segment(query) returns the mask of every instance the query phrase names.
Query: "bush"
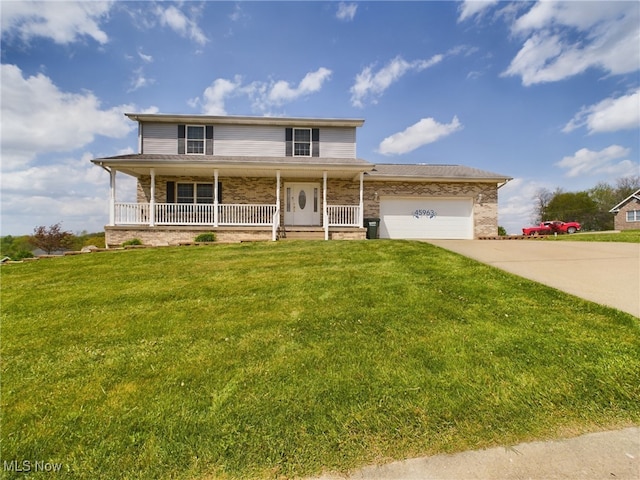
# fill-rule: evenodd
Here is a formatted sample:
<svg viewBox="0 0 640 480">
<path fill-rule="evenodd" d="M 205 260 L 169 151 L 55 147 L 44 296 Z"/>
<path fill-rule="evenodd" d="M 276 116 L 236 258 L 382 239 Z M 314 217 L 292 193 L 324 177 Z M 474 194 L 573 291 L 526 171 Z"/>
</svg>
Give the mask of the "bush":
<svg viewBox="0 0 640 480">
<path fill-rule="evenodd" d="M 209 232 L 211 233 L 203 233 L 199 235 L 195 238 L 195 242 L 215 242 L 215 233 Z"/>
<path fill-rule="evenodd" d="M 104 233 L 103 235 L 89 236 L 85 238 L 83 242 L 82 247 L 93 245 L 99 248 L 105 248 L 105 238 Z"/>
<path fill-rule="evenodd" d="M 34 254 L 30 251 L 26 250 L 21 250 L 11 255 L 10 256 L 11 259 L 17 261 L 23 260 L 25 258 L 33 258 Z"/>
<path fill-rule="evenodd" d="M 501 226 L 498 226 L 498 235 L 501 236 L 507 236 L 507 233 L 505 228 Z"/>
<path fill-rule="evenodd" d="M 122 246 L 141 245 L 142 245 L 142 241 L 141 240 L 137 238 L 133 238 L 133 239 L 123 242 Z"/>
</svg>

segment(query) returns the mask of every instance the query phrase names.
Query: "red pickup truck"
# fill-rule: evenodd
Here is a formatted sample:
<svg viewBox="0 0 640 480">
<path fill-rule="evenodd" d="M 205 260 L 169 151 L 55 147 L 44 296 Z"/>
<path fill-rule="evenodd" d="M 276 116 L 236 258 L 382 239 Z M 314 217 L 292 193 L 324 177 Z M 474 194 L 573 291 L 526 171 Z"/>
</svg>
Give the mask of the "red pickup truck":
<svg viewBox="0 0 640 480">
<path fill-rule="evenodd" d="M 548 221 L 545 221 L 534 227 L 522 228 L 523 235 L 527 236 L 536 235 L 547 235 L 557 233 L 561 234 L 566 233 L 571 234 L 580 231 L 581 227 L 580 223 L 576 222 Z"/>
</svg>

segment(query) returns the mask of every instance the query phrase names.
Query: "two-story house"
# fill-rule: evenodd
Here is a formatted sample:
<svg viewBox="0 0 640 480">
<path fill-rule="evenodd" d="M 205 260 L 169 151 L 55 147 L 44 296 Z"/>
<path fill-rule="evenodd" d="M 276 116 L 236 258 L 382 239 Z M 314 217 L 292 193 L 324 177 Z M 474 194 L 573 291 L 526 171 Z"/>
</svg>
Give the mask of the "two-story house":
<svg viewBox="0 0 640 480">
<path fill-rule="evenodd" d="M 497 234 L 497 191 L 510 177 L 458 165 L 372 164 L 356 156 L 356 130 L 365 123 L 359 119 L 301 118 L 151 114 L 125 114 L 138 124 L 138 153 L 91 160 L 110 173 L 109 223 L 105 228 L 107 246 L 115 246 L 135 237 L 149 244 L 170 244 L 193 241 L 199 233 L 214 232 L 219 241 L 275 240 L 283 238 L 365 239 L 367 230 L 364 219 L 380 218 L 379 237 L 384 238 L 472 238 Z M 117 202 L 116 172 L 137 177 L 137 203 Z"/>
</svg>

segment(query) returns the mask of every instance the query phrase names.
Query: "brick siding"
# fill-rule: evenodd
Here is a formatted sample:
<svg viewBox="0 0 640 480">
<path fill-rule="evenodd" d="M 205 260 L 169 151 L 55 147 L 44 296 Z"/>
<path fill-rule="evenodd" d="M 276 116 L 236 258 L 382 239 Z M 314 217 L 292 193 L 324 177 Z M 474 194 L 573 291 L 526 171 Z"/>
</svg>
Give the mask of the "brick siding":
<svg viewBox="0 0 640 480">
<path fill-rule="evenodd" d="M 628 222 L 626 214 L 630 211 L 635 210 L 640 210 L 640 201 L 633 198 L 625 204 L 616 214 L 614 218 L 614 228 L 617 230 L 631 230 L 640 229 L 640 222 L 636 221 L 632 222 Z"/>
<path fill-rule="evenodd" d="M 474 238 L 496 235 L 498 229 L 497 188 L 495 184 L 484 183 L 403 182 L 364 181 L 364 217 L 380 217 L 380 196 L 403 196 L 453 198 L 467 197 L 473 200 Z M 223 203 L 256 203 L 273 204 L 276 200 L 276 177 L 220 177 Z M 191 227 L 153 228 L 145 227 L 137 238 L 145 242 L 145 237 L 150 242 L 174 243 L 192 241 L 195 236 L 203 231 L 212 231 L 211 227 Z M 359 180 L 327 179 L 327 204 L 332 205 L 357 205 L 359 201 Z M 213 183 L 213 177 L 171 177 L 157 176 L 156 181 L 156 203 L 166 203 L 166 181 Z M 150 194 L 150 176 L 144 176 L 139 179 L 137 190 L 137 202 L 149 202 Z M 281 225 L 284 219 L 284 185 L 288 182 L 322 183 L 322 178 L 312 179 L 302 179 L 282 177 L 281 182 Z M 240 233 L 220 233 L 219 241 L 240 241 L 256 235 L 254 229 Z M 132 238 L 122 238 L 129 229 L 121 231 L 112 229 L 108 237 L 109 245 L 116 245 Z M 346 232 L 336 232 L 335 238 L 350 237 Z M 616 218 L 617 223 L 619 217 L 625 220 L 625 215 L 621 212 Z M 477 201 L 479 194 L 482 194 L 482 202 Z M 271 238 L 270 231 L 265 230 L 267 237 Z M 362 237 L 359 233 L 353 237 Z"/>
</svg>

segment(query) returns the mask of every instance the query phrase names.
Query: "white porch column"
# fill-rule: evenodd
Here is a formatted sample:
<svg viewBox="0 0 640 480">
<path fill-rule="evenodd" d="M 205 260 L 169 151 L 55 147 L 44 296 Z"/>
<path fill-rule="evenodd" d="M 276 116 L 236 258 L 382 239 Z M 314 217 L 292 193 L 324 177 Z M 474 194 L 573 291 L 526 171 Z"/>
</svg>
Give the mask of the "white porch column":
<svg viewBox="0 0 640 480">
<path fill-rule="evenodd" d="M 155 169 L 151 167 L 150 172 L 151 181 L 150 190 L 150 197 L 149 226 L 155 226 L 155 183 L 156 185 L 155 178 Z"/>
<path fill-rule="evenodd" d="M 325 232 L 325 240 L 329 240 L 329 224 L 327 204 L 327 173 L 325 170 L 323 173 L 323 224 Z"/>
<path fill-rule="evenodd" d="M 217 168 L 214 171 L 214 227 L 218 227 L 219 220 L 218 195 L 219 197 L 218 184 L 219 173 Z"/>
<path fill-rule="evenodd" d="M 115 214 L 116 192 L 116 170 L 113 168 L 109 169 L 110 177 L 110 188 L 109 211 L 109 226 L 115 226 Z"/>
<path fill-rule="evenodd" d="M 280 222 L 280 195 L 281 171 L 277 169 L 276 174 L 276 206 L 273 221 L 273 225 L 272 240 L 275 241 L 277 240 L 277 230 L 279 226 Z"/>
<path fill-rule="evenodd" d="M 360 172 L 360 182 L 359 203 L 359 222 L 360 228 L 363 228 L 364 224 L 364 216 L 363 189 L 363 182 L 364 172 Z"/>
</svg>

